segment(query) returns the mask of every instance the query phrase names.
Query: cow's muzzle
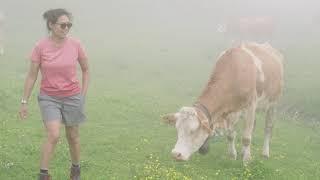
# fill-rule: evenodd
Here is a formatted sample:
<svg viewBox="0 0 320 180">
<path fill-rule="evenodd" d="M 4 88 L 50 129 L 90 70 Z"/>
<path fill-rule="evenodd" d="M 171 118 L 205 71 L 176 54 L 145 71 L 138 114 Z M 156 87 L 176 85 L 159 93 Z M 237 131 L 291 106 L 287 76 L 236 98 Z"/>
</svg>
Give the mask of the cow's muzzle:
<svg viewBox="0 0 320 180">
<path fill-rule="evenodd" d="M 172 150 L 171 154 L 174 159 L 178 161 L 187 161 L 188 159 L 188 158 L 182 155 L 183 154 L 177 151 L 173 150 Z"/>
</svg>

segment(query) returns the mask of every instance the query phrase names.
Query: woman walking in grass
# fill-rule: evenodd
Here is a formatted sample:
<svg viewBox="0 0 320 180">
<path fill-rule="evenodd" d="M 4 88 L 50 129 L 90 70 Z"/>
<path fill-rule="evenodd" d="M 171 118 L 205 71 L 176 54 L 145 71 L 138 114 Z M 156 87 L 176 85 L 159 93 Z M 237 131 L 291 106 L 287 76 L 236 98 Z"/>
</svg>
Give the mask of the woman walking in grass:
<svg viewBox="0 0 320 180">
<path fill-rule="evenodd" d="M 49 162 L 59 138 L 60 132 L 60 126 L 64 124 L 70 152 L 71 159 L 70 178 L 73 180 L 80 180 L 80 151 L 79 124 L 85 121 L 84 106 L 84 102 L 87 91 L 89 79 L 89 71 L 87 57 L 85 52 L 80 42 L 71 37 L 67 36 L 72 25 L 72 15 L 64 9 L 54 9 L 46 11 L 43 15 L 49 32 L 48 36 L 38 41 L 31 54 L 31 65 L 25 81 L 24 90 L 19 113 L 21 119 L 26 119 L 28 111 L 27 107 L 29 97 L 31 93 L 39 71 L 41 72 L 41 83 L 40 92 L 38 96 L 38 101 L 47 137 L 42 146 L 41 154 L 39 180 L 49 180 L 51 178 L 48 172 L 49 166 Z M 80 64 L 82 75 L 82 83 L 79 83 L 77 76 L 77 64 Z"/>
</svg>

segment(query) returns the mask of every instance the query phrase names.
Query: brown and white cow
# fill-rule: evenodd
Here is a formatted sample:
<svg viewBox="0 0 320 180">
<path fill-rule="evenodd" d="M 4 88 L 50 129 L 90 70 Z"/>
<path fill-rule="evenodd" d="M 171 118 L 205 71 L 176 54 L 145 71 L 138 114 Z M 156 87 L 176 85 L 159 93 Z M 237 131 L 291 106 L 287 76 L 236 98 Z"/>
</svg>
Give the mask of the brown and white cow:
<svg viewBox="0 0 320 180">
<path fill-rule="evenodd" d="M 216 127 L 221 125 L 226 127 L 228 144 L 229 144 L 228 151 L 232 158 L 236 160 L 237 154 L 235 146 L 235 139 L 236 133 L 234 129 L 235 124 L 239 118 L 240 113 L 244 113 L 244 126 L 242 138 L 243 150 L 242 148 L 244 165 L 251 159 L 250 147 L 254 125 L 256 109 L 258 104 L 263 106 L 266 110 L 265 134 L 263 150 L 262 154 L 266 157 L 269 157 L 269 146 L 273 122 L 273 116 L 276 103 L 280 97 L 283 85 L 283 67 L 282 63 L 283 57 L 280 52 L 275 49 L 268 44 L 259 44 L 247 42 L 227 50 L 221 54 L 209 79 L 208 83 L 194 105 L 190 107 L 182 107 L 178 112 L 165 115 L 162 120 L 170 124 L 175 125 L 178 135 L 176 144 L 172 151 L 172 156 L 178 160 L 188 160 L 193 153 L 208 146 L 208 139 L 213 133 Z"/>
</svg>

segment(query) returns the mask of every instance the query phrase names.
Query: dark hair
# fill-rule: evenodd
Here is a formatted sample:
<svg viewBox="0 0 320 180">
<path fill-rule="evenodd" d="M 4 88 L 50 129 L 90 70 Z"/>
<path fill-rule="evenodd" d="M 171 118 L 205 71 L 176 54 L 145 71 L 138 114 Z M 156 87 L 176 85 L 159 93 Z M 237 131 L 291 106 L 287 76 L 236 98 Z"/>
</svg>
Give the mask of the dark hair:
<svg viewBox="0 0 320 180">
<path fill-rule="evenodd" d="M 57 9 L 51 9 L 47 11 L 43 14 L 43 17 L 46 21 L 46 23 L 48 31 L 50 31 L 51 30 L 49 24 L 50 23 L 54 24 L 55 23 L 56 23 L 59 17 L 65 15 L 71 20 L 73 19 L 71 18 L 73 18 L 71 13 L 64 9 L 59 8 Z"/>
</svg>

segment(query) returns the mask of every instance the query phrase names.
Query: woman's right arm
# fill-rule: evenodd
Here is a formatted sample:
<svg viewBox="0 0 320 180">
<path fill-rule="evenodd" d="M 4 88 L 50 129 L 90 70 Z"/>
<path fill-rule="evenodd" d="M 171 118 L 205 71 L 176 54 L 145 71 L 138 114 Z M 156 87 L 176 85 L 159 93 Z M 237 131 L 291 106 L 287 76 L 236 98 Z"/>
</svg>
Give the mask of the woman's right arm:
<svg viewBox="0 0 320 180">
<path fill-rule="evenodd" d="M 28 111 L 27 106 L 28 100 L 29 98 L 35 83 L 37 79 L 38 74 L 40 66 L 40 63 L 31 61 L 31 62 L 30 66 L 29 71 L 25 80 L 23 95 L 21 102 L 21 105 L 19 113 L 21 119 L 24 120 L 27 116 Z"/>
</svg>

